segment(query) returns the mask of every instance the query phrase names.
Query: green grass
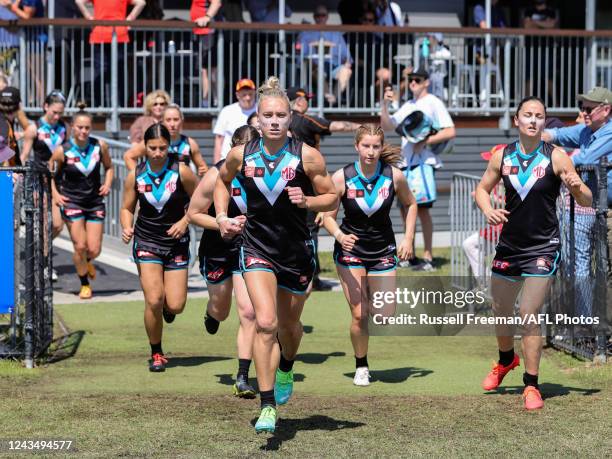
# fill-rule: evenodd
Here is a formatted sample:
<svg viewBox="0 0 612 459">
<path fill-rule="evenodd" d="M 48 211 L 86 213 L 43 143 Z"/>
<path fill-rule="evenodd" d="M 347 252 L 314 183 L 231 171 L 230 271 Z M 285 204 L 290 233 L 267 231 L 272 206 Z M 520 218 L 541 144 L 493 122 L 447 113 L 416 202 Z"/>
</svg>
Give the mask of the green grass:
<svg viewBox="0 0 612 459">
<path fill-rule="evenodd" d="M 205 300 L 189 301 L 185 313 L 165 329 L 164 348 L 174 366 L 161 375 L 147 372 L 148 347 L 142 321 L 141 302 L 56 306 L 57 311 L 71 330 L 85 332 L 75 356 L 28 371 L 13 362 L 0 362 L 0 407 L 4 424 L 20 438 L 74 438 L 79 453 L 86 456 L 227 457 L 261 456 L 272 450 L 299 457 L 396 456 L 562 456 L 601 457 L 612 450 L 612 426 L 609 421 L 612 404 L 612 366 L 593 366 L 547 349 L 541 368 L 541 386 L 547 398 L 544 410 L 534 413 L 523 412 L 520 394 L 521 370 L 509 373 L 502 392 L 484 395 L 478 386 L 497 353 L 493 337 L 372 337 L 369 355 L 370 365 L 376 381 L 367 389 L 352 386 L 354 361 L 348 336 L 349 312 L 341 293 L 318 293 L 309 298 L 302 321 L 313 329 L 304 336 L 296 364 L 295 395 L 287 406 L 279 408 L 281 420 L 275 437 L 256 436 L 252 424 L 258 413 L 258 400 L 237 400 L 229 395 L 236 369 L 235 336 L 237 321 L 234 311 L 215 336 L 204 335 L 201 320 Z"/>
<path fill-rule="evenodd" d="M 433 272 L 416 272 L 409 269 L 398 269 L 398 275 L 405 276 L 438 276 L 442 277 L 446 276 L 450 276 L 450 269 L 451 251 L 450 246 L 446 248 L 436 248 L 433 252 L 434 256 L 432 265 L 437 269 Z M 321 268 L 321 276 L 328 278 L 338 278 L 332 252 L 319 252 L 319 260 Z M 416 250 L 416 255 L 421 258 L 422 255 L 422 250 Z"/>
</svg>

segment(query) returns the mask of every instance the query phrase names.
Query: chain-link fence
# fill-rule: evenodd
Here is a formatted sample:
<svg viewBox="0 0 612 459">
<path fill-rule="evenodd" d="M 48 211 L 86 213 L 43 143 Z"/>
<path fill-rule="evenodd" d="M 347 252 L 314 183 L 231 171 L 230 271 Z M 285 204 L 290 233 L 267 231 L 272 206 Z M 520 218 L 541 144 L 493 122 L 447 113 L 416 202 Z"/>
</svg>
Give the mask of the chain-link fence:
<svg viewBox="0 0 612 459">
<path fill-rule="evenodd" d="M 547 333 L 549 344 L 588 359 L 604 360 L 612 354 L 610 344 L 610 308 L 608 304 L 611 298 L 608 292 L 608 277 L 611 272 L 609 265 L 607 218 L 608 209 L 607 186 L 607 162 L 603 162 L 598 165 L 581 166 L 578 171 L 586 185 L 591 189 L 593 196 L 593 203 L 591 207 L 583 207 L 578 205 L 565 187 L 562 187 L 557 207 L 562 247 L 561 262 L 557 280 L 552 287 L 548 306 L 549 314 L 562 314 L 575 320 L 551 325 Z"/>
<path fill-rule="evenodd" d="M 45 351 L 53 339 L 53 300 L 51 280 L 52 264 L 52 230 L 50 176 L 48 168 L 40 168 L 30 162 L 27 167 L 8 167 L 0 168 L 0 198 L 2 202 L 0 209 L 0 232 L 3 236 L 0 252 L 0 265 L 4 280 L 0 287 L 4 293 L 0 300 L 0 357 L 23 358 L 28 369 L 33 367 L 34 359 Z"/>
</svg>

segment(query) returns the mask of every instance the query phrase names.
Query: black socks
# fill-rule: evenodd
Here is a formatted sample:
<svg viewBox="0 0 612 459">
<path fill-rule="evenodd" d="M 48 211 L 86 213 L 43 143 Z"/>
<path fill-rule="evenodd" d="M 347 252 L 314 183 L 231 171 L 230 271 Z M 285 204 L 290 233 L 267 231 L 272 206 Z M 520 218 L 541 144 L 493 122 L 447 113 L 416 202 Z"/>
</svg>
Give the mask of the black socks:
<svg viewBox="0 0 612 459">
<path fill-rule="evenodd" d="M 279 365 L 279 370 L 283 371 L 284 372 L 288 372 L 292 370 L 294 362 L 294 360 L 289 360 L 285 359 L 281 352 L 280 360 Z"/>
<path fill-rule="evenodd" d="M 274 394 L 274 390 L 271 390 L 267 391 L 260 391 L 261 407 L 262 409 L 267 406 L 276 407 L 276 404 Z"/>
<path fill-rule="evenodd" d="M 163 354 L 161 340 L 159 343 L 155 344 L 150 343 L 151 351 L 151 355 L 158 354 Z"/>
<path fill-rule="evenodd" d="M 248 375 L 251 363 L 251 359 L 239 359 L 239 361 L 237 377 L 243 376 L 248 379 Z"/>
<path fill-rule="evenodd" d="M 206 329 L 209 334 L 214 335 L 218 330 L 220 322 L 211 316 L 207 313 L 206 314 L 204 323 Z"/>
<path fill-rule="evenodd" d="M 525 386 L 532 386 L 536 388 L 537 389 L 539 389 L 538 382 L 538 375 L 533 375 L 526 372 L 523 375 L 523 381 Z"/>
<path fill-rule="evenodd" d="M 81 284 L 81 286 L 87 286 L 89 285 L 89 281 L 88 276 L 86 273 L 84 276 L 78 276 L 80 280 Z"/>
<path fill-rule="evenodd" d="M 514 349 L 512 349 L 508 351 L 503 351 L 499 350 L 499 359 L 498 363 L 502 364 L 504 367 L 509 366 L 512 362 L 514 358 L 515 352 L 514 354 Z"/>
<path fill-rule="evenodd" d="M 367 358 L 367 354 L 362 357 L 359 357 L 355 356 L 355 362 L 356 368 L 363 367 L 369 367 Z"/>
</svg>

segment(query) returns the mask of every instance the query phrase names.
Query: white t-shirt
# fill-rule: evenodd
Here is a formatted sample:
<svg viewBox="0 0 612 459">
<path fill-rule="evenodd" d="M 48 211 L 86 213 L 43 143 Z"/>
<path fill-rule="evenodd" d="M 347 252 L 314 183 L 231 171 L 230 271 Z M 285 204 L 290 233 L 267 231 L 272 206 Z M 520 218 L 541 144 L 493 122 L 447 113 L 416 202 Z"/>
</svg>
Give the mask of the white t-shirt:
<svg viewBox="0 0 612 459">
<path fill-rule="evenodd" d="M 432 94 L 429 94 L 417 100 L 413 99 L 403 104 L 391 117 L 392 124 L 396 127 L 411 113 L 418 110 L 421 111 L 431 119 L 433 123 L 438 129 L 454 127 L 454 124 L 444 104 L 439 98 Z M 414 166 L 420 163 L 419 155 L 415 155 L 413 151 L 413 144 L 407 141 L 406 138 L 402 137 L 402 153 L 405 159 L 407 165 Z M 434 154 L 428 146 L 425 146 L 420 154 L 424 163 L 430 164 L 436 168 L 442 167 L 442 162 L 437 155 Z"/>
<path fill-rule="evenodd" d="M 213 130 L 213 134 L 224 136 L 221 152 L 221 159 L 224 159 L 227 155 L 231 148 L 231 139 L 236 129 L 246 124 L 249 116 L 256 111 L 256 106 L 254 106 L 250 109 L 244 111 L 240 106 L 238 102 L 237 102 L 223 108 L 220 112 L 216 123 Z"/>
</svg>

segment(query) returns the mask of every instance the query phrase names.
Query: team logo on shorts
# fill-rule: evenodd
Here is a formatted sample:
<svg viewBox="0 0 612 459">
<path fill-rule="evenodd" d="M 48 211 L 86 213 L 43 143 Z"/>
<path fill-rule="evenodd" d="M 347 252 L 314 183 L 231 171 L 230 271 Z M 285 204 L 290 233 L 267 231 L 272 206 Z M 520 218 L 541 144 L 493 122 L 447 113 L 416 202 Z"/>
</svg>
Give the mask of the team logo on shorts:
<svg viewBox="0 0 612 459">
<path fill-rule="evenodd" d="M 216 281 L 220 279 L 223 275 L 225 271 L 223 268 L 220 268 L 220 269 L 207 273 L 207 278 L 212 281 Z"/>
<path fill-rule="evenodd" d="M 345 256 L 341 256 L 340 259 L 343 263 L 357 263 L 361 264 L 362 262 L 363 261 L 359 258 L 354 256 L 347 255 L 343 255 Z"/>
<path fill-rule="evenodd" d="M 295 178 L 296 174 L 296 170 L 294 168 L 290 167 L 286 167 L 282 169 L 281 174 L 282 178 L 286 181 L 290 181 Z"/>
<path fill-rule="evenodd" d="M 176 182 L 172 181 L 168 182 L 167 182 L 165 186 L 165 189 L 171 193 L 175 192 L 176 190 Z"/>
<path fill-rule="evenodd" d="M 510 263 L 506 261 L 498 260 L 493 260 L 492 266 L 494 267 L 492 268 L 498 269 L 503 271 L 507 270 L 510 265 Z"/>
<path fill-rule="evenodd" d="M 542 166 L 538 166 L 533 169 L 533 174 L 536 178 L 540 179 L 540 178 L 544 177 L 545 173 L 545 168 L 542 167 Z"/>
<path fill-rule="evenodd" d="M 148 251 L 142 250 L 137 250 L 137 256 L 138 258 L 151 257 L 155 256 L 154 254 Z"/>
<path fill-rule="evenodd" d="M 66 216 L 70 217 L 75 216 L 81 215 L 82 213 L 83 212 L 79 209 L 65 209 L 64 211 Z"/>
<path fill-rule="evenodd" d="M 380 264 L 384 266 L 390 266 L 395 264 L 395 259 L 392 257 L 385 257 L 380 259 Z"/>
<path fill-rule="evenodd" d="M 184 265 L 188 263 L 187 257 L 183 255 L 176 255 L 173 260 L 176 265 Z"/>
<path fill-rule="evenodd" d="M 379 196 L 384 199 L 388 198 L 389 194 L 389 189 L 387 188 L 381 188 L 378 193 Z"/>
<path fill-rule="evenodd" d="M 271 267 L 270 263 L 269 263 L 265 260 L 258 258 L 249 256 L 246 260 L 246 268 L 248 268 L 251 266 L 260 264 L 269 267 Z"/>
<path fill-rule="evenodd" d="M 536 260 L 536 265 L 539 270 L 546 270 L 546 271 L 550 270 L 551 265 L 551 261 L 545 257 L 541 257 Z"/>
<path fill-rule="evenodd" d="M 308 282 L 308 277 L 304 275 L 301 275 L 299 278 L 299 282 L 300 284 L 304 284 Z"/>
<path fill-rule="evenodd" d="M 105 211 L 103 210 L 98 210 L 96 211 L 95 212 L 95 216 L 98 218 L 105 218 Z"/>
</svg>

